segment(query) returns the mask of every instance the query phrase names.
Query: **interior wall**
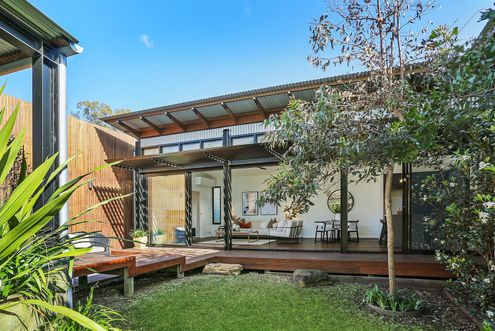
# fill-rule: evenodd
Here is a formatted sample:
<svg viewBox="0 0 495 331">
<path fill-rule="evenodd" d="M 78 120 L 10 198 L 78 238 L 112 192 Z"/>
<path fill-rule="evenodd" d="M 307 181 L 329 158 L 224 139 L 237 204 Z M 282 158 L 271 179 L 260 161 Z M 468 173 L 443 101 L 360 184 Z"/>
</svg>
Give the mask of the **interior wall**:
<svg viewBox="0 0 495 331">
<path fill-rule="evenodd" d="M 349 190 L 354 196 L 354 207 L 349 213 L 349 220 L 359 220 L 360 238 L 378 238 L 381 230 L 381 224 L 379 220 L 383 217 L 383 176 L 373 182 L 355 184 L 350 177 Z M 279 206 L 277 215 L 242 216 L 242 192 L 251 191 L 260 192 L 265 186 L 264 182 L 275 172 L 276 167 L 266 167 L 265 170 L 257 168 L 232 169 L 232 211 L 235 216 L 243 218 L 255 224 L 275 218 L 279 221 L 283 219 L 283 203 Z M 212 186 L 222 186 L 223 174 L 220 170 L 200 173 L 193 173 L 193 192 L 199 192 L 199 208 L 200 230 L 197 234 L 200 238 L 213 237 L 218 226 L 212 224 Z M 315 221 L 332 219 L 336 216 L 327 208 L 327 193 L 322 191 L 313 201 L 314 205 L 308 213 L 298 216 L 304 221 L 303 236 L 309 238 L 314 237 Z M 211 179 L 211 186 L 195 185 L 195 177 L 205 177 Z M 338 183 L 330 189 L 339 189 Z M 222 222 L 223 220 L 223 207 L 222 209 Z M 222 191 L 222 203 L 223 201 L 223 189 Z"/>
</svg>

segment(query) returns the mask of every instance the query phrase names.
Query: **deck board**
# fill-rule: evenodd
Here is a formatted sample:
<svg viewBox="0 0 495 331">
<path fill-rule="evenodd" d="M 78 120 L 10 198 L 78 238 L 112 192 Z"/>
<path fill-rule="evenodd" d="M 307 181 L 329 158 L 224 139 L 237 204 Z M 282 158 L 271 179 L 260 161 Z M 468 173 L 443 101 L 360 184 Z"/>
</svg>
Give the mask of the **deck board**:
<svg viewBox="0 0 495 331">
<path fill-rule="evenodd" d="M 184 256 L 185 260 L 182 271 L 192 270 L 213 262 L 234 263 L 242 264 L 247 270 L 293 271 L 300 268 L 317 269 L 336 274 L 387 276 L 387 254 L 379 253 L 362 253 L 344 254 L 328 252 L 260 251 L 253 250 L 225 251 L 209 249 L 165 247 L 151 247 L 142 249 L 127 249 L 111 252 L 117 254 L 135 254 Z M 451 273 L 446 270 L 444 266 L 437 262 L 432 255 L 408 254 L 396 254 L 396 270 L 397 276 L 406 277 L 434 278 L 443 279 L 452 277 Z"/>
</svg>

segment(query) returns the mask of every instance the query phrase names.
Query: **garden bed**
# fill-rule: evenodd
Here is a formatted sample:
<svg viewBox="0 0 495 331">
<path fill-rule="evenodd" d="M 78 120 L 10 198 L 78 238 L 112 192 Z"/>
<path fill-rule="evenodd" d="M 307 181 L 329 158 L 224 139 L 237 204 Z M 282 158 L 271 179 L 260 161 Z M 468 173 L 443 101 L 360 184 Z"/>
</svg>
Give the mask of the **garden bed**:
<svg viewBox="0 0 495 331">
<path fill-rule="evenodd" d="M 379 316 L 366 305 L 362 303 L 362 298 L 368 287 L 363 285 L 339 283 L 331 286 L 308 288 L 301 288 L 291 284 L 290 277 L 283 275 L 246 273 L 236 277 L 193 274 L 179 280 L 159 274 L 151 274 L 136 280 L 136 298 L 127 298 L 120 294 L 118 287 L 110 285 L 100 287 L 95 292 L 95 299 L 97 303 L 108 305 L 122 312 L 131 322 L 130 328 L 138 330 L 162 330 L 166 329 L 181 330 L 243 330 L 258 329 L 299 330 L 303 329 L 320 330 L 370 330 L 476 330 L 475 325 L 447 300 L 440 289 L 414 291 L 429 304 L 426 313 L 418 317 L 399 317 Z"/>
</svg>

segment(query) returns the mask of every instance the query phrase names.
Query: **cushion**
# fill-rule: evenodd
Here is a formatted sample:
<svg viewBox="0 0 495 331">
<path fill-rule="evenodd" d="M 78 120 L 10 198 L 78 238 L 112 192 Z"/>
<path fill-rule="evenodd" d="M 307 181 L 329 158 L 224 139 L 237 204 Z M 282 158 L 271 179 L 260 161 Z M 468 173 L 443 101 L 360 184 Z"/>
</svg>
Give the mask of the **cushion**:
<svg viewBox="0 0 495 331">
<path fill-rule="evenodd" d="M 240 224 L 240 228 L 242 228 L 246 229 L 251 228 L 251 222 L 241 222 Z"/>
<path fill-rule="evenodd" d="M 273 228 L 273 225 L 277 223 L 276 218 L 271 219 L 268 223 L 267 228 Z"/>
<path fill-rule="evenodd" d="M 263 221 L 259 223 L 259 228 L 267 228 L 270 221 Z"/>
<path fill-rule="evenodd" d="M 279 229 L 283 230 L 283 228 L 288 226 L 288 222 L 284 220 L 280 222 L 279 222 L 277 226 L 277 229 Z"/>
</svg>

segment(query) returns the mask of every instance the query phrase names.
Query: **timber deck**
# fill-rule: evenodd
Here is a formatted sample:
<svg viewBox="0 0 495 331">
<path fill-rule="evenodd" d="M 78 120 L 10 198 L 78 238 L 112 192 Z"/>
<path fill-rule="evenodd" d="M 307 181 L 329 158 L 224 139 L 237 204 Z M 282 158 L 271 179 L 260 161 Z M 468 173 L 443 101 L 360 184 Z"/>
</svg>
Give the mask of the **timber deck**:
<svg viewBox="0 0 495 331">
<path fill-rule="evenodd" d="M 122 255 L 147 256 L 149 260 L 157 259 L 161 256 L 180 256 L 185 259 L 181 267 L 182 272 L 192 270 L 214 262 L 242 264 L 248 270 L 284 271 L 289 272 L 302 268 L 322 270 L 333 274 L 387 276 L 387 255 L 382 253 L 352 253 L 348 254 L 315 252 L 263 251 L 227 251 L 207 249 L 160 247 L 149 247 L 141 249 L 131 249 L 113 250 L 111 254 Z M 396 274 L 400 277 L 409 277 L 443 279 L 451 278 L 452 274 L 441 264 L 436 261 L 432 255 L 407 254 L 396 254 Z"/>
</svg>

